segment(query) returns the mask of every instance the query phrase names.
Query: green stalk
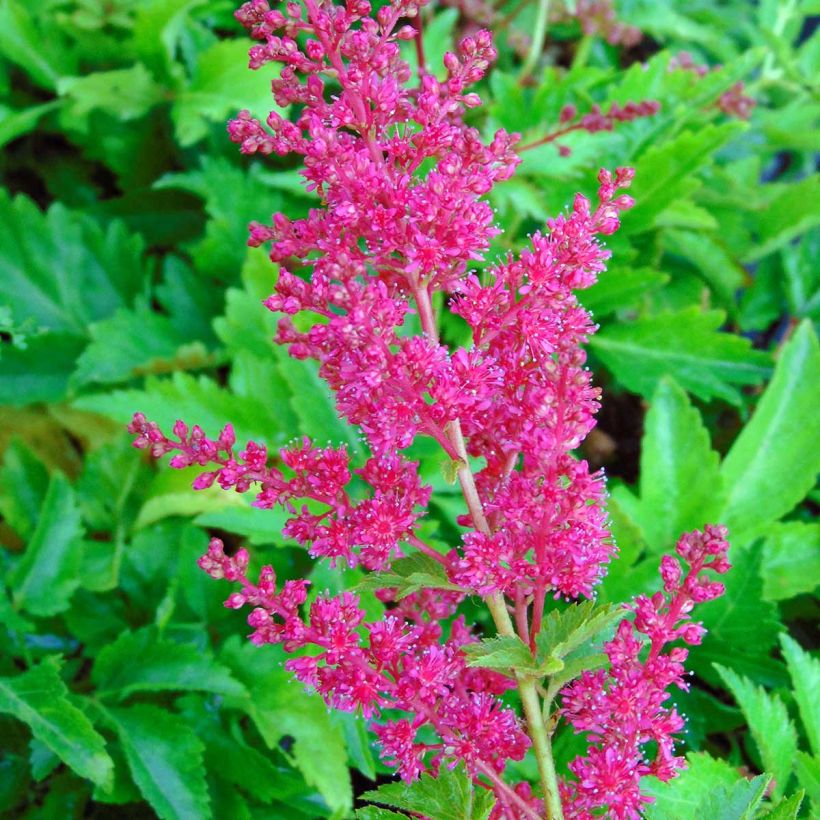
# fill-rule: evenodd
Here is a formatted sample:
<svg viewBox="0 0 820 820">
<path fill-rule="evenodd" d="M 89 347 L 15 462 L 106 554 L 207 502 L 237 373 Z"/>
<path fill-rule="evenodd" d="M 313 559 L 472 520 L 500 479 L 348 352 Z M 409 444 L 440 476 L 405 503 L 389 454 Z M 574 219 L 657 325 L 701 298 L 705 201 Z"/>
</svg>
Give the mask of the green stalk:
<svg viewBox="0 0 820 820">
<path fill-rule="evenodd" d="M 519 82 L 526 80 L 532 72 L 536 65 L 543 51 L 547 28 L 549 7 L 549 0 L 538 0 L 538 9 L 531 47 L 519 75 Z"/>
</svg>

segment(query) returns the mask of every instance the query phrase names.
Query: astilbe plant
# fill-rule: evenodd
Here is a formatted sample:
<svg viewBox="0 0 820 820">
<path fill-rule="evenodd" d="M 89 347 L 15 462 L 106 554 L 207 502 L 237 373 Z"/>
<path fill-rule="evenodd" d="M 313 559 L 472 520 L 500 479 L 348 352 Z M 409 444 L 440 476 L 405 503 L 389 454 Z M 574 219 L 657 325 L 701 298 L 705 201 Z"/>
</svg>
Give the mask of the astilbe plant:
<svg viewBox="0 0 820 820">
<path fill-rule="evenodd" d="M 714 527 L 682 537 L 676 549 L 685 570 L 670 556 L 662 561 L 663 592 L 635 600 L 605 647 L 607 669 L 576 661 L 575 675 L 542 684 L 562 663 L 541 664 L 547 600 L 591 598 L 616 550 L 606 522 L 604 478 L 571 454 L 594 425 L 600 391 L 592 385 L 581 346 L 596 329 L 573 292 L 593 285 L 608 256 L 598 237 L 613 233 L 633 200 L 619 192 L 632 180 L 631 170 L 600 171 L 596 204 L 578 195 L 571 210 L 550 221 L 521 254 L 475 272 L 497 230 L 484 194 L 515 171 L 517 136 L 499 130 L 487 144 L 462 116 L 481 101 L 469 88 L 483 77 L 495 55 L 490 34 L 482 30 L 445 56 L 446 80 L 423 72 L 415 84 L 397 41 L 419 37 L 419 0 L 396 0 L 373 15 L 366 1 L 288 3 L 282 13 L 257 0 L 241 6 L 236 16 L 259 42 L 251 51 L 251 67 L 284 64 L 272 87 L 278 106 L 298 106 L 295 123 L 272 112 L 266 126 L 243 111 L 228 129 L 244 153 L 301 154 L 308 188 L 322 201 L 304 220 L 275 214 L 272 225 L 252 224 L 250 244 L 269 243 L 280 274 L 267 308 L 282 315 L 276 339 L 295 357 L 314 359 L 335 397 L 339 415 L 363 431 L 371 457 L 355 466 L 345 448 L 318 447 L 306 440 L 274 456 L 254 441 L 237 448 L 231 424 L 215 439 L 178 421 L 170 438 L 139 413 L 129 428 L 155 458 L 173 452 L 172 467 L 204 467 L 194 486 L 254 491 L 256 508 L 284 507 L 290 516 L 283 533 L 329 563 L 363 568 L 386 607 L 384 619 L 369 623 L 357 592 L 317 596 L 307 608 L 307 580 L 278 581 L 271 566 L 254 581 L 248 575 L 249 554 L 243 549 L 229 556 L 216 538 L 199 564 L 207 573 L 238 584 L 225 605 L 249 608 L 253 643 L 281 645 L 292 656 L 286 667 L 336 709 L 360 712 L 369 720 L 384 759 L 407 781 L 462 763 L 477 785 L 495 793 L 494 818 L 590 817 L 605 809 L 613 817 L 636 817 L 643 803 L 639 779 L 649 773 L 668 780 L 684 765 L 672 748 L 684 722 L 666 702 L 672 684 L 684 688 L 684 647 L 666 648 L 671 641 L 698 644 L 704 631 L 691 620 L 692 606 L 723 592 L 703 571 L 727 571 L 725 530 Z M 445 554 L 418 536 L 431 496 L 415 461 L 402 454 L 421 436 L 437 441 L 464 494 L 463 541 Z M 473 664 L 481 635 L 456 612 L 465 596 L 480 596 L 489 608 L 501 643 L 522 650 L 531 663 Z M 555 725 L 562 718 L 589 738 L 589 753 L 573 762 L 565 779 L 556 776 L 550 744 Z M 472 331 L 472 346 L 453 349 L 438 336 L 436 302 L 462 319 Z M 541 787 L 504 781 L 505 767 L 533 750 Z M 398 568 L 416 556 L 415 586 L 401 588 Z M 499 696 L 517 688 L 522 717 Z M 556 681 L 567 684 L 555 711 Z"/>
</svg>

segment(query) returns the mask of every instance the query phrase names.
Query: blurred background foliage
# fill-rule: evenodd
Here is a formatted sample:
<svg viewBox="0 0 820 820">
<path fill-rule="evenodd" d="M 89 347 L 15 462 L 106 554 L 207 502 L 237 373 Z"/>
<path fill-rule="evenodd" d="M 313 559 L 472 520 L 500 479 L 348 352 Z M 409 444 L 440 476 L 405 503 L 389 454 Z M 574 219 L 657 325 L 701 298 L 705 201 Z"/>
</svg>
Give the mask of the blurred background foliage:
<svg viewBox="0 0 820 820">
<path fill-rule="evenodd" d="M 195 568 L 210 535 L 252 546 L 256 563 L 272 563 L 282 578 L 308 574 L 320 590 L 349 588 L 359 577 L 315 565 L 281 537 L 278 513 L 252 509 L 242 496 L 190 490 L 191 475 L 149 464 L 131 448 L 123 426 L 137 409 L 166 426 L 181 416 L 213 433 L 230 419 L 239 436 L 278 446 L 300 434 L 362 447 L 357 435 L 336 419 L 333 404 L 310 363 L 294 361 L 270 344 L 276 320 L 261 307 L 277 275 L 264 253 L 245 248 L 247 224 L 281 210 L 296 217 L 312 206 L 291 159 L 241 157 L 225 137 L 225 119 L 244 107 L 263 119 L 271 107 L 269 73 L 246 70 L 247 41 L 224 0 L 0 0 L 0 543 L 0 814 L 25 817 L 352 817 L 355 796 L 385 773 L 358 717 L 328 713 L 321 701 L 287 682 L 278 648 L 255 649 L 244 641 L 244 620 L 220 605 L 227 591 Z M 726 597 L 702 607 L 709 639 L 692 654 L 693 690 L 679 699 L 687 718 L 690 771 L 670 786 L 654 785 L 651 818 L 819 816 L 820 808 L 820 664 L 809 650 L 816 637 L 820 526 L 816 521 L 820 390 L 817 156 L 820 61 L 816 0 L 697 0 L 683 4 L 642 0 L 553 2 L 463 0 L 425 9 L 426 50 L 432 71 L 455 39 L 487 23 L 498 32 L 499 62 L 480 91 L 486 105 L 469 116 L 485 134 L 504 126 L 532 144 L 515 178 L 491 194 L 501 228 L 492 256 L 516 249 L 579 191 L 592 195 L 599 167 L 635 166 L 635 206 L 611 240 L 611 268 L 582 299 L 601 325 L 588 353 L 604 396 L 599 425 L 581 454 L 610 474 L 612 526 L 622 552 L 601 590 L 602 599 L 623 600 L 654 587 L 659 557 L 682 531 L 715 519 L 731 526 L 734 565 Z M 579 128 L 554 139 L 565 105 L 582 115 L 644 101 L 660 102 L 659 112 L 593 132 Z M 425 476 L 439 492 L 424 531 L 428 540 L 453 544 L 460 501 L 432 459 Z M 563 763 L 579 752 L 578 740 L 564 732 L 556 742 Z M 747 773 L 774 775 L 768 794 Z M 456 322 L 444 328 L 451 342 L 465 341 Z M 516 774 L 535 775 L 527 761 Z"/>
</svg>

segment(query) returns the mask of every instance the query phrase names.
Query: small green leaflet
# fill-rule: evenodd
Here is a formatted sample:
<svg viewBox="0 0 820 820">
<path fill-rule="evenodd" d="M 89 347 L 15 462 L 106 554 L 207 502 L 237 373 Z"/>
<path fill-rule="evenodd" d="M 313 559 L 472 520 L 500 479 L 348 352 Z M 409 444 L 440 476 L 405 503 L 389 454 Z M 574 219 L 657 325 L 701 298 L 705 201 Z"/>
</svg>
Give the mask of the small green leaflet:
<svg viewBox="0 0 820 820">
<path fill-rule="evenodd" d="M 784 633 L 780 637 L 780 643 L 792 683 L 793 694 L 798 706 L 802 723 L 808 737 L 811 750 L 816 756 L 820 756 L 820 699 L 820 661 L 801 648 L 796 641 Z"/>
<path fill-rule="evenodd" d="M 694 812 L 694 817 L 712 820 L 753 820 L 768 786 L 772 779 L 771 775 L 766 774 L 757 776 L 750 780 L 740 779 L 731 786 L 720 786 L 705 795 Z"/>
<path fill-rule="evenodd" d="M 650 399 L 663 376 L 672 376 L 679 385 L 704 400 L 719 398 L 738 406 L 744 404 L 739 386 L 761 383 L 771 371 L 769 354 L 753 349 L 747 339 L 718 330 L 725 321 L 725 314 L 718 310 L 702 311 L 697 307 L 689 307 L 673 312 L 667 312 L 633 321 L 609 324 L 590 340 L 590 347 L 625 387 Z"/>
<path fill-rule="evenodd" d="M 61 658 L 51 655 L 25 673 L 9 678 L 0 678 L 0 712 L 11 715 L 27 724 L 33 735 L 81 777 L 87 778 L 104 787 L 111 782 L 113 764 L 105 749 L 105 743 L 84 713 L 68 699 L 68 690 L 60 677 Z"/>
<path fill-rule="evenodd" d="M 743 536 L 755 535 L 761 528 L 791 511 L 813 487 L 820 469 L 820 415 L 817 411 L 817 387 L 820 382 L 820 348 L 810 321 L 804 320 L 780 353 L 773 377 L 760 400 L 752 417 L 733 444 L 721 467 L 727 494 L 721 518 L 740 544 Z"/>
<path fill-rule="evenodd" d="M 136 692 L 171 690 L 202 690 L 230 696 L 242 696 L 247 694 L 245 688 L 231 675 L 229 670 L 193 644 L 182 644 L 161 638 L 156 627 L 146 627 L 135 632 L 123 631 L 114 643 L 108 645 L 98 655 L 92 671 L 92 678 L 97 685 L 97 694 L 101 697 L 114 697 L 121 700 Z"/>
<path fill-rule="evenodd" d="M 782 797 L 787 786 L 797 751 L 797 735 L 794 725 L 789 718 L 786 707 L 777 695 L 768 693 L 761 687 L 757 687 L 747 678 L 739 676 L 731 669 L 715 664 L 717 670 L 727 687 L 732 693 L 740 706 L 747 721 L 765 769 L 773 774 L 775 779 L 774 796 Z"/>
<path fill-rule="evenodd" d="M 462 645 L 461 650 L 468 658 L 467 666 L 487 668 L 509 673 L 513 671 L 522 673 L 537 674 L 532 654 L 526 644 L 517 636 L 499 636 L 479 641 L 479 642 Z M 559 660 L 559 668 L 563 665 Z"/>
<path fill-rule="evenodd" d="M 388 588 L 397 588 L 399 600 L 415 592 L 428 588 L 459 591 L 462 589 L 448 581 L 443 565 L 432 557 L 419 552 L 392 562 L 390 569 L 384 572 L 370 573 L 357 585 L 357 589 L 376 590 Z"/>
<path fill-rule="evenodd" d="M 421 814 L 439 820 L 486 820 L 492 810 L 495 801 L 491 790 L 476 789 L 462 764 L 452 770 L 446 767 L 441 768 L 437 777 L 424 773 L 418 781 L 410 784 L 390 783 L 361 795 L 362 799 L 394 808 Z M 391 815 L 368 814 L 360 813 L 359 820 L 387 817 Z"/>
<path fill-rule="evenodd" d="M 53 615 L 66 609 L 73 593 L 80 584 L 79 575 L 82 557 L 82 531 L 81 518 L 74 490 L 62 474 L 56 472 L 52 477 L 40 511 L 36 528 L 24 554 L 11 576 L 15 605 L 34 615 L 43 616 Z"/>
<path fill-rule="evenodd" d="M 594 601 L 585 601 L 579 604 L 572 604 L 563 611 L 553 610 L 545 618 L 541 629 L 536 637 L 537 663 L 542 669 L 551 663 L 551 659 L 565 658 L 592 641 L 605 630 L 616 620 L 625 616 L 622 608 L 609 604 L 597 607 Z"/>
<path fill-rule="evenodd" d="M 211 815 L 203 761 L 204 744 L 184 719 L 166 709 L 144 703 L 126 708 L 108 709 L 106 713 L 121 741 L 132 776 L 141 793 L 162 820 L 178 820 L 182 818 L 205 818 Z"/>
</svg>

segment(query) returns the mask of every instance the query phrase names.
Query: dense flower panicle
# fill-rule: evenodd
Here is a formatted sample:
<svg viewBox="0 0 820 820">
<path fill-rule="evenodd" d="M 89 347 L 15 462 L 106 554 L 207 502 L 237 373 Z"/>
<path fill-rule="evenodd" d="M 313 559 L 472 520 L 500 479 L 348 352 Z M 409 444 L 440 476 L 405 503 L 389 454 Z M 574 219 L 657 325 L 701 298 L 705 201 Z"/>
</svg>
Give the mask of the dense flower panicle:
<svg viewBox="0 0 820 820">
<path fill-rule="evenodd" d="M 215 439 L 178 420 L 170 437 L 139 412 L 129 427 L 137 446 L 157 457 L 171 454 L 171 467 L 200 469 L 193 486 L 255 493 L 254 507 L 287 511 L 283 534 L 317 558 L 378 573 L 415 551 L 435 564 L 443 588 L 399 588 L 367 580 L 385 614 L 372 622 L 355 592 L 309 597 L 307 580 L 278 581 L 273 567 L 264 565 L 253 583 L 246 549 L 229 556 L 215 538 L 198 565 L 212 577 L 238 585 L 224 603 L 233 610 L 249 606 L 250 639 L 257 645 L 279 644 L 292 655 L 285 667 L 335 709 L 360 712 L 371 721 L 384 759 L 406 780 L 459 763 L 498 799 L 492 818 L 532 818 L 544 809 L 528 783 L 506 786 L 500 776 L 509 760 L 520 760 L 538 739 L 499 698 L 510 688 L 523 688 L 521 672 L 468 666 L 463 647 L 480 639 L 456 612 L 466 595 L 490 597 L 526 646 L 535 647 L 547 597 L 591 597 L 616 549 L 606 526 L 604 478 L 572 454 L 593 426 L 600 393 L 592 384 L 582 346 L 597 329 L 574 293 L 594 284 L 609 255 L 600 240 L 618 230 L 622 213 L 631 207 L 631 169 L 600 170 L 596 203 L 579 194 L 569 211 L 549 221 L 522 253 L 474 274 L 497 231 L 485 194 L 514 172 L 518 137 L 499 130 L 487 144 L 462 116 L 481 101 L 470 88 L 484 76 L 496 54 L 488 31 L 477 31 L 444 57 L 445 78 L 440 81 L 420 66 L 417 82 L 400 56 L 399 41 L 421 36 L 413 21 L 425 0 L 393 0 L 373 14 L 367 0 L 306 0 L 273 10 L 266 0 L 250 0 L 236 14 L 257 42 L 250 50 L 250 66 L 281 65 L 272 90 L 280 108 L 296 103 L 293 122 L 274 110 L 263 123 L 242 111 L 228 131 L 244 153 L 301 155 L 305 182 L 322 203 L 300 221 L 276 213 L 270 225 L 251 224 L 249 245 L 269 244 L 280 275 L 265 307 L 281 315 L 276 338 L 296 358 L 314 360 L 334 394 L 339 415 L 362 430 L 371 456 L 355 466 L 345 448 L 317 447 L 307 439 L 272 454 L 258 441 L 239 448 L 229 423 Z M 648 772 L 668 780 L 681 765 L 670 740 L 683 723 L 665 704 L 667 686 L 683 686 L 684 649 L 661 650 L 674 639 L 697 644 L 703 630 L 687 618 L 693 604 L 722 594 L 701 570 L 727 571 L 724 529 L 709 528 L 682 538 L 676 549 L 688 572 L 670 557 L 662 562 L 663 593 L 635 599 L 633 622 L 624 621 L 606 649 L 611 669 L 587 673 L 564 690 L 563 714 L 593 745 L 571 768 L 578 780 L 561 786 L 571 817 L 586 818 L 608 805 L 614 817 L 633 817 L 640 806 L 639 778 Z M 439 442 L 467 500 L 462 542 L 445 555 L 418 535 L 433 489 L 420 478 L 420 464 L 403 455 L 422 436 Z M 599 130 L 658 110 L 652 102 L 583 115 L 564 110 L 563 130 Z M 467 322 L 473 338 L 471 346 L 452 349 L 438 337 L 434 302 Z M 653 761 L 644 760 L 643 747 L 652 740 L 658 745 Z M 649 638 L 649 656 L 642 660 L 640 634 Z"/>
<path fill-rule="evenodd" d="M 562 713 L 577 732 L 587 733 L 592 745 L 587 755 L 578 758 L 569 765 L 577 780 L 562 784 L 563 799 L 575 818 L 592 818 L 601 807 L 608 807 L 611 816 L 617 820 L 639 818 L 641 806 L 650 799 L 640 793 L 640 778 L 650 774 L 666 782 L 686 765 L 683 758 L 674 754 L 674 736 L 684 729 L 684 720 L 673 707 L 665 706 L 670 686 L 688 689 L 683 664 L 689 652 L 685 647 L 664 648 L 677 639 L 693 646 L 701 642 L 705 629 L 690 619 L 694 605 L 717 598 L 725 592 L 722 584 L 709 578 L 705 569 L 721 574 L 730 570 L 725 526 L 709 526 L 685 535 L 677 543 L 676 552 L 686 567 L 685 576 L 678 560 L 665 555 L 660 566 L 664 590 L 651 596 L 638 596 L 631 608 L 635 619 L 620 622 L 613 640 L 604 645 L 610 664 L 609 670 L 588 671 L 562 691 Z M 646 744 L 655 743 L 654 757 L 648 760 Z"/>
</svg>

